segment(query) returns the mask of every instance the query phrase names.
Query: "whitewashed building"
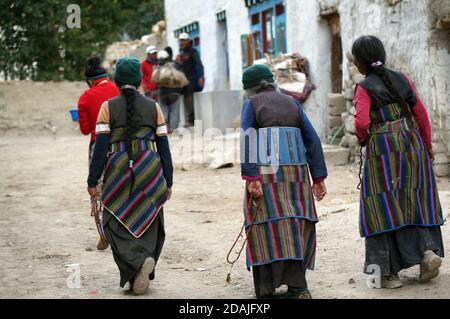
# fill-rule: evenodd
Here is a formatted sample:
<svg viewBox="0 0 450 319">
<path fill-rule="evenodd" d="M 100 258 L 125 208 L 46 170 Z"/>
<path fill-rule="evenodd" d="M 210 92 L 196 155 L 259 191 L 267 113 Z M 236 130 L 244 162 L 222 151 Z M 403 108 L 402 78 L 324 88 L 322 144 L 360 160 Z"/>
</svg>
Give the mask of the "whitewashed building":
<svg viewBox="0 0 450 319">
<path fill-rule="evenodd" d="M 385 44 L 388 55 L 388 66 L 402 71 L 414 81 L 431 116 L 437 150 L 439 154 L 438 163 L 443 171 L 448 170 L 448 153 L 450 146 L 450 0 L 227 0 L 165 0 L 165 10 L 167 26 L 167 41 L 176 53 L 178 49 L 177 35 L 187 30 L 200 52 L 205 69 L 205 93 L 226 90 L 241 90 L 242 69 L 263 53 L 275 55 L 282 52 L 299 52 L 309 59 L 311 80 L 317 87 L 304 106 L 309 116 L 323 139 L 330 135 L 330 120 L 328 96 L 332 92 L 345 94 L 347 99 L 351 98 L 351 63 L 346 57 L 354 40 L 360 35 L 371 34 L 380 37 Z M 349 104 L 345 111 L 350 114 L 352 110 Z"/>
</svg>

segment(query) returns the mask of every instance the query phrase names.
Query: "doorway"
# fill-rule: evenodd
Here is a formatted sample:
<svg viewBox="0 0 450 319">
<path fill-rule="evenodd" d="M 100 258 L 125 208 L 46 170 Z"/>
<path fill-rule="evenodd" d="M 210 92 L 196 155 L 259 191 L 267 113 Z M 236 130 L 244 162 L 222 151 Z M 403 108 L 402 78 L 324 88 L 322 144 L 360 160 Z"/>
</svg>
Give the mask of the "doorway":
<svg viewBox="0 0 450 319">
<path fill-rule="evenodd" d="M 329 26 L 331 34 L 331 83 L 332 93 L 342 93 L 343 87 L 343 71 L 342 73 L 343 56 L 341 34 L 340 14 L 336 12 L 333 12 L 324 16 Z"/>
</svg>

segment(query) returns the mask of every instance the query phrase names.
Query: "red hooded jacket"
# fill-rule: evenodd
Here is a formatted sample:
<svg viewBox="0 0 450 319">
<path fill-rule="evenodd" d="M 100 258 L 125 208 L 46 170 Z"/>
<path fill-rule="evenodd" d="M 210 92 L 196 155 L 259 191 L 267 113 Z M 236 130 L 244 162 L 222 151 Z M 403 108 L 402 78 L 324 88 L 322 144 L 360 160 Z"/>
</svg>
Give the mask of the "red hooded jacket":
<svg viewBox="0 0 450 319">
<path fill-rule="evenodd" d="M 106 101 L 114 97 L 118 96 L 120 92 L 116 85 L 107 78 L 105 77 L 96 80 L 91 88 L 85 91 L 80 97 L 78 103 L 78 108 L 79 124 L 81 133 L 85 135 L 91 134 L 91 142 L 95 141 L 95 129 L 98 115 L 101 105 Z"/>
<path fill-rule="evenodd" d="M 143 60 L 141 64 L 142 76 L 142 87 L 145 93 L 151 91 L 153 91 L 157 89 L 157 85 L 152 80 L 153 71 L 158 66 L 151 63 L 147 60 Z"/>
</svg>

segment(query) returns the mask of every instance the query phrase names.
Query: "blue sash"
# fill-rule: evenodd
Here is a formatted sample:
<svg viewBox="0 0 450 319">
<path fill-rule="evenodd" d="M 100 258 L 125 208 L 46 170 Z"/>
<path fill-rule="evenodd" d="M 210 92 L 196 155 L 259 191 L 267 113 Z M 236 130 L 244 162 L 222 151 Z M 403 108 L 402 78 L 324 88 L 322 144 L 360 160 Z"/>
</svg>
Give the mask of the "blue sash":
<svg viewBox="0 0 450 319">
<path fill-rule="evenodd" d="M 257 140 L 257 147 L 258 151 L 257 158 L 257 165 L 303 165 L 307 164 L 305 148 L 300 129 L 293 127 L 269 127 L 258 129 Z"/>
</svg>

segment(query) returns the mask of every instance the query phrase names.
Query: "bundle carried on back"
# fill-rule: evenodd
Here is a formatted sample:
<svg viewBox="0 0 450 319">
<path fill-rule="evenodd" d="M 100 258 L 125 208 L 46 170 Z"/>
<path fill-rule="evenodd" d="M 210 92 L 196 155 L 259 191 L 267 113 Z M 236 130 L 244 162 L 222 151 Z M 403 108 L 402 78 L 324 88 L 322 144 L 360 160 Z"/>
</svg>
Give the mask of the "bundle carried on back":
<svg viewBox="0 0 450 319">
<path fill-rule="evenodd" d="M 189 84 L 188 80 L 183 72 L 177 69 L 175 62 L 168 62 L 156 69 L 153 73 L 152 77 L 152 81 L 156 83 L 158 87 L 173 88 L 183 88 Z"/>
</svg>

